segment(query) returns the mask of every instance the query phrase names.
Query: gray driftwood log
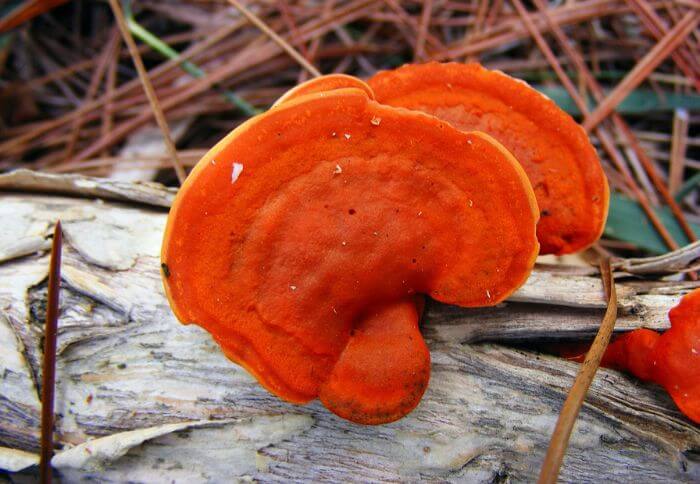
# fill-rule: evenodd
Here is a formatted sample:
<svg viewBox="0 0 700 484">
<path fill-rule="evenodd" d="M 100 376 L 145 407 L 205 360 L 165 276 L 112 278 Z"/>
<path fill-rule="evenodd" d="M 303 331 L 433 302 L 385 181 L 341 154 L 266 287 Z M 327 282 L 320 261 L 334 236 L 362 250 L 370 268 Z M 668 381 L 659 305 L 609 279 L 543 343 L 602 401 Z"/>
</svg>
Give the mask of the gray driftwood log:
<svg viewBox="0 0 700 484">
<path fill-rule="evenodd" d="M 0 177 L 0 470 L 32 474 L 37 458 L 40 407 L 38 387 L 47 267 L 47 236 L 58 217 L 66 228 L 57 361 L 57 453 L 52 463 L 64 481 L 90 480 L 152 482 L 186 482 L 243 480 L 412 481 L 423 479 L 476 482 L 532 481 L 536 476 L 560 408 L 577 370 L 577 363 L 502 344 L 593 335 L 599 323 L 604 303 L 599 278 L 585 269 L 539 268 L 512 300 L 495 308 L 468 310 L 432 303 L 425 314 L 424 331 L 431 350 L 433 371 L 429 389 L 417 410 L 397 423 L 376 427 L 357 426 L 336 418 L 316 402 L 303 406 L 289 405 L 268 394 L 241 369 L 227 361 L 203 329 L 181 326 L 171 314 L 161 288 L 158 253 L 171 191 L 162 188 L 75 177 L 51 177 L 24 172 Z M 596 377 L 580 416 L 562 470 L 561 481 L 696 482 L 700 479 L 700 429 L 682 416 L 662 389 L 603 368 Z M 666 312 L 693 283 L 629 278 L 630 273 L 660 273 L 682 270 L 698 262 L 700 246 L 695 245 L 664 259 L 623 261 L 619 262 L 620 330 L 643 326 L 660 329 L 667 327 Z"/>
</svg>

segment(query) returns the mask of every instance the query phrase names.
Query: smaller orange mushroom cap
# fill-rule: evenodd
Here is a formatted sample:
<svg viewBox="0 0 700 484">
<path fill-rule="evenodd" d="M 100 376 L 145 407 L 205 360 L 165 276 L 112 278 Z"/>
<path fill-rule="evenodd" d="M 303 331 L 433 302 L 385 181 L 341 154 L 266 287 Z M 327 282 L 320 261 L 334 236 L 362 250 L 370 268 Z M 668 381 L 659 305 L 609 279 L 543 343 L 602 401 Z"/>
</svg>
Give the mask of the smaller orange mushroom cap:
<svg viewBox="0 0 700 484">
<path fill-rule="evenodd" d="M 669 319 L 672 327 L 662 334 L 648 329 L 637 329 L 619 336 L 608 346 L 601 362 L 602 366 L 627 372 L 642 380 L 654 382 L 663 386 L 683 413 L 696 423 L 700 423 L 700 289 L 696 289 L 681 299 L 680 303 L 669 311 Z M 585 357 L 585 353 L 588 349 L 588 345 L 559 345 L 559 355 L 581 362 Z"/>
<path fill-rule="evenodd" d="M 653 381 L 655 376 L 654 369 L 655 356 L 654 351 L 660 337 L 659 333 L 648 329 L 638 329 L 619 336 L 608 346 L 601 362 L 602 366 L 628 372 L 645 381 Z"/>
<path fill-rule="evenodd" d="M 681 302 L 669 312 L 671 328 L 661 335 L 655 348 L 654 373 L 654 380 L 665 387 L 681 411 L 696 423 L 700 423 L 700 287 L 682 298 Z"/>
<path fill-rule="evenodd" d="M 476 63 L 431 63 L 405 65 L 394 70 L 380 71 L 368 80 L 378 102 L 390 105 L 429 113 L 447 121 L 459 129 L 466 131 L 478 130 L 489 134 L 503 144 L 523 166 L 533 186 L 541 213 L 537 231 L 542 254 L 563 254 L 576 252 L 593 244 L 602 234 L 607 215 L 609 194 L 608 184 L 598 157 L 583 128 L 553 102 L 524 82 L 497 71 L 489 70 Z"/>
<path fill-rule="evenodd" d="M 529 275 L 539 250 L 535 229 L 539 214 L 532 189 L 522 168 L 507 150 L 487 135 L 461 132 L 435 117 L 378 104 L 361 88 L 341 88 L 304 95 L 290 100 L 240 126 L 219 143 L 199 162 L 177 195 L 169 216 L 161 255 L 166 292 L 175 313 L 182 322 L 198 324 L 210 332 L 229 358 L 245 367 L 270 391 L 290 402 L 301 403 L 317 398 L 338 415 L 359 423 L 380 424 L 402 417 L 418 404 L 429 380 L 430 357 L 418 329 L 417 294 L 429 294 L 440 301 L 467 306 L 495 305 L 516 290 Z"/>
</svg>

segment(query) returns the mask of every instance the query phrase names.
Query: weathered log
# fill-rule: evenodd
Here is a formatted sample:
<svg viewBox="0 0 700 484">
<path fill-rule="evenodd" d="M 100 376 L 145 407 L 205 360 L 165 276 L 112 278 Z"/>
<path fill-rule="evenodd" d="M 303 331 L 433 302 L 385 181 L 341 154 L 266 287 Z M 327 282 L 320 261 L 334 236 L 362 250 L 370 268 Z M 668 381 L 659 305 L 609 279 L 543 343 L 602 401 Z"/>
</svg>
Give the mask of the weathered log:
<svg viewBox="0 0 700 484">
<path fill-rule="evenodd" d="M 207 333 L 194 326 L 181 326 L 172 315 L 161 289 L 158 255 L 170 192 L 149 184 L 147 198 L 142 195 L 143 187 L 120 184 L 118 192 L 103 191 L 114 182 L 78 178 L 57 182 L 66 196 L 31 194 L 17 190 L 43 191 L 38 184 L 26 183 L 21 188 L 0 176 L 0 194 L 0 433 L 0 469 L 31 472 L 38 446 L 41 339 L 47 268 L 46 239 L 56 218 L 61 218 L 65 232 L 62 307 L 59 323 L 56 401 L 58 450 L 52 464 L 67 481 L 97 478 L 109 481 L 219 481 L 239 478 L 353 481 L 430 479 L 470 481 L 534 480 L 559 410 L 577 369 L 573 363 L 529 350 L 506 347 L 499 343 L 578 337 L 596 332 L 604 305 L 598 277 L 580 270 L 540 268 L 512 300 L 494 308 L 470 310 L 430 303 L 423 328 L 431 350 L 434 375 L 420 407 L 402 421 L 379 427 L 361 427 L 338 419 L 317 403 L 294 407 L 270 395 L 222 355 Z M 603 368 L 596 377 L 574 433 L 562 472 L 562 481 L 697 481 L 700 477 L 700 429 L 681 415 L 662 389 Z M 660 329 L 667 327 L 666 313 L 684 291 L 698 283 L 633 279 L 621 273 L 618 283 L 620 298 L 620 330 L 643 326 Z M 685 253 L 668 259 L 677 271 L 698 258 Z M 650 263 L 635 261 L 617 267 L 634 272 L 635 266 L 650 267 Z M 664 272 L 664 263 L 654 260 L 654 272 Z M 104 196 L 121 202 L 76 197 Z"/>
</svg>

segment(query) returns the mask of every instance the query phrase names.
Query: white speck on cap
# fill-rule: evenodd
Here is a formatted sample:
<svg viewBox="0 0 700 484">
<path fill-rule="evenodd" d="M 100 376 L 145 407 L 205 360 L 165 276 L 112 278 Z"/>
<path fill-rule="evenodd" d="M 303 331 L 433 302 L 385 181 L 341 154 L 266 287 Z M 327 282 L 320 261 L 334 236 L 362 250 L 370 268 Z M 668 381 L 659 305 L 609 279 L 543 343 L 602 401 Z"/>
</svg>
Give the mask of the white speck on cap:
<svg viewBox="0 0 700 484">
<path fill-rule="evenodd" d="M 333 173 L 336 174 L 341 174 L 343 170 L 342 171 L 342 167 L 338 164 L 337 163 Z"/>
<path fill-rule="evenodd" d="M 345 133 L 344 136 L 348 141 L 351 137 L 352 136 L 348 133 Z"/>
<path fill-rule="evenodd" d="M 234 162 L 232 166 L 231 183 L 235 183 L 241 174 L 243 170 L 243 165 L 239 163 Z"/>
<path fill-rule="evenodd" d="M 289 286 L 292 291 L 295 291 L 297 288 L 297 286 L 293 285 L 291 285 Z"/>
</svg>

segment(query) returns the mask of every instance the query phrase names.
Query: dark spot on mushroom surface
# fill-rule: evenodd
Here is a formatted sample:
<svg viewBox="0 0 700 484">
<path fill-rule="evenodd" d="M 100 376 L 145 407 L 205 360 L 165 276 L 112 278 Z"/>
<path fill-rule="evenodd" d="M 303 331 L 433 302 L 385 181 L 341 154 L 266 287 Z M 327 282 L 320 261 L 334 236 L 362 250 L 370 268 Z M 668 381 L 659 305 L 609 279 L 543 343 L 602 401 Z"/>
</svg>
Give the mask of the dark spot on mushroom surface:
<svg viewBox="0 0 700 484">
<path fill-rule="evenodd" d="M 549 210 L 545 209 L 540 212 L 540 215 L 544 217 L 545 216 L 550 216 L 551 214 L 551 212 Z"/>
<path fill-rule="evenodd" d="M 170 272 L 169 268 L 166 263 L 161 263 L 161 268 L 163 273 L 166 278 L 169 278 L 170 276 Z"/>
<path fill-rule="evenodd" d="M 351 209 L 348 210 L 349 215 L 354 215 L 356 212 L 356 210 L 351 208 Z"/>
</svg>

